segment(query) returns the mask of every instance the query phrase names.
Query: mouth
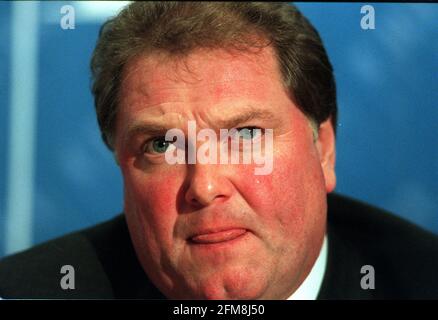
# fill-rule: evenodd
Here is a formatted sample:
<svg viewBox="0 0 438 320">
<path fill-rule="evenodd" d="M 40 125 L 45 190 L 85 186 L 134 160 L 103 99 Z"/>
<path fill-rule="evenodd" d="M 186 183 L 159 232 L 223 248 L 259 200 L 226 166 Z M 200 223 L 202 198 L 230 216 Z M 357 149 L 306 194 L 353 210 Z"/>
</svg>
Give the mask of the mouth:
<svg viewBox="0 0 438 320">
<path fill-rule="evenodd" d="M 197 234 L 188 239 L 190 242 L 196 244 L 213 244 L 226 242 L 231 241 L 238 238 L 243 236 L 247 233 L 248 229 L 238 228 L 231 228 L 233 229 L 228 229 L 215 232 L 205 232 Z"/>
</svg>

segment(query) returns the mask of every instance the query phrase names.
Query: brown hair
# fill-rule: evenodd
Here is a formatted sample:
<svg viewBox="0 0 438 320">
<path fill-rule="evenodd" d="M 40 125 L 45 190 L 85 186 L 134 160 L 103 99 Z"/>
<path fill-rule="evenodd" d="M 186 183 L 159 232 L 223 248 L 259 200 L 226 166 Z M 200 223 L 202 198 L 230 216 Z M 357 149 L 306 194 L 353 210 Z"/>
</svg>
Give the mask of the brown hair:
<svg viewBox="0 0 438 320">
<path fill-rule="evenodd" d="M 226 48 L 249 49 L 261 46 L 261 42 L 253 39 L 263 39 L 263 46 L 272 45 L 277 57 L 283 81 L 300 110 L 318 125 L 330 117 L 335 130 L 337 111 L 335 82 L 331 65 L 318 33 L 306 18 L 293 5 L 285 3 L 213 2 L 135 2 L 125 7 L 117 16 L 106 21 L 100 30 L 98 41 L 91 60 L 91 67 L 93 79 L 92 88 L 98 121 L 104 142 L 111 150 L 118 105 L 118 93 L 124 66 L 135 56 L 159 51 L 174 55 L 185 55 L 198 48 Z"/>
</svg>

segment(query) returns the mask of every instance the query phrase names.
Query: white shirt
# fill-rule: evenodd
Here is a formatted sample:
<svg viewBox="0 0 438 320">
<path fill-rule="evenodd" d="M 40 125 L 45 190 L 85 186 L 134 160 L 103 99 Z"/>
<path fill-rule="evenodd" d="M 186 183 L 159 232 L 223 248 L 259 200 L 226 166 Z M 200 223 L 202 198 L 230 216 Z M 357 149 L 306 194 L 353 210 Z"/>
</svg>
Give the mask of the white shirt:
<svg viewBox="0 0 438 320">
<path fill-rule="evenodd" d="M 327 254 L 328 250 L 327 245 L 327 236 L 324 236 L 324 240 L 319 255 L 310 272 L 306 278 L 296 291 L 286 300 L 316 300 L 322 284 L 326 268 L 327 260 Z"/>
</svg>

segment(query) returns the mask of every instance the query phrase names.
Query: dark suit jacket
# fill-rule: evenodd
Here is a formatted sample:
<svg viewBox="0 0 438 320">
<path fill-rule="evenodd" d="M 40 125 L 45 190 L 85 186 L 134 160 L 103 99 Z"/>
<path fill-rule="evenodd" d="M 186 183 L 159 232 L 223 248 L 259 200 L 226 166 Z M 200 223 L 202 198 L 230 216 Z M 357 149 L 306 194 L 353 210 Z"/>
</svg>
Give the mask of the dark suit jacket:
<svg viewBox="0 0 438 320">
<path fill-rule="evenodd" d="M 319 299 L 387 299 L 438 298 L 438 237 L 381 210 L 345 197 L 328 195 L 328 258 L 326 272 L 319 295 Z M 73 233 L 37 246 L 21 253 L 4 258 L 0 263 L 0 298 L 60 298 L 64 299 L 91 298 L 111 299 L 116 298 L 139 298 L 162 299 L 166 298 L 151 283 L 138 262 L 131 242 L 124 216 L 120 215 L 109 221 L 93 227 Z M 75 269 L 75 290 L 63 290 L 60 285 L 60 281 L 63 276 L 60 272 L 62 265 L 72 265 Z M 365 265 L 373 265 L 375 272 L 375 289 L 361 289 L 361 268 Z"/>
</svg>

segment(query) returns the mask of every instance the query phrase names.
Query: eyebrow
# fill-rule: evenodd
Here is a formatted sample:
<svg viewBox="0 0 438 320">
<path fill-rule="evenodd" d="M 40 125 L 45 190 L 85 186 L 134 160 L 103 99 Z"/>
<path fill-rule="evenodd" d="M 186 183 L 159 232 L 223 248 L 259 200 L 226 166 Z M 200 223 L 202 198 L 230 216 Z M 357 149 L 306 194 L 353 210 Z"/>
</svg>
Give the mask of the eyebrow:
<svg viewBox="0 0 438 320">
<path fill-rule="evenodd" d="M 252 107 L 243 109 L 240 113 L 233 115 L 227 119 L 217 119 L 213 125 L 217 129 L 227 129 L 236 127 L 240 124 L 248 122 L 254 120 L 272 120 L 277 118 L 275 114 L 270 111 L 258 109 Z M 135 123 L 126 130 L 126 133 L 123 138 L 123 141 L 126 142 L 136 135 L 140 134 L 154 136 L 164 136 L 167 131 L 175 127 L 160 124 L 156 121 L 147 119 L 137 123 Z"/>
<path fill-rule="evenodd" d="M 172 127 L 168 127 L 163 125 L 158 124 L 154 121 L 151 121 L 145 120 L 139 123 L 135 123 L 126 130 L 126 133 L 123 138 L 123 141 L 127 142 L 128 141 L 133 137 L 140 134 L 145 135 L 155 136 L 164 135 Z"/>
<path fill-rule="evenodd" d="M 217 120 L 215 124 L 216 128 L 232 128 L 236 127 L 240 124 L 248 122 L 254 120 L 272 120 L 276 119 L 276 115 L 270 111 L 252 108 L 247 109 L 243 109 L 241 113 L 234 115 L 227 119 L 221 120 Z"/>
</svg>

